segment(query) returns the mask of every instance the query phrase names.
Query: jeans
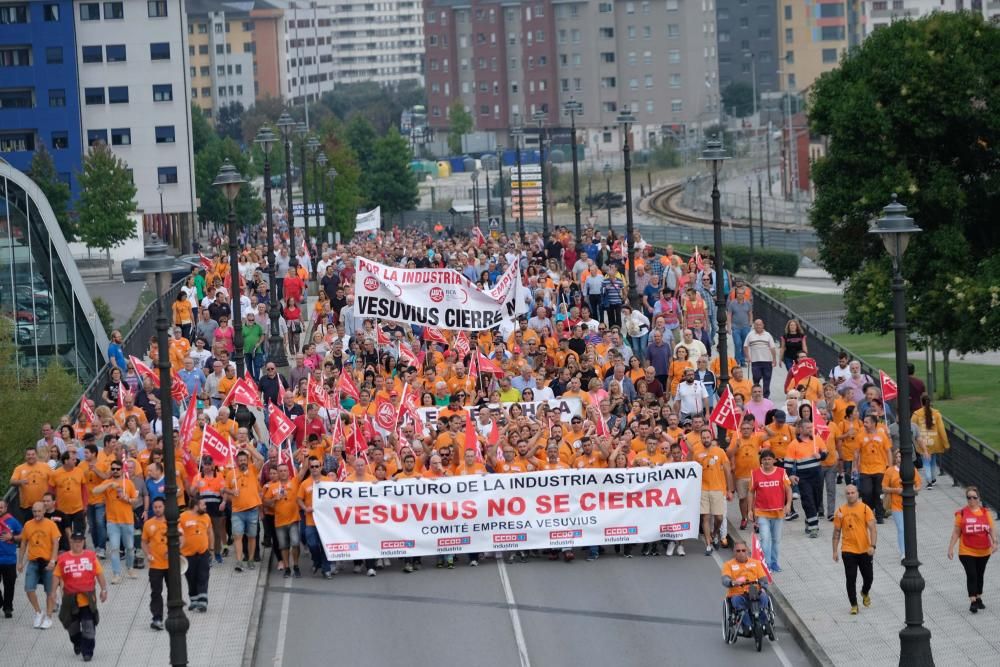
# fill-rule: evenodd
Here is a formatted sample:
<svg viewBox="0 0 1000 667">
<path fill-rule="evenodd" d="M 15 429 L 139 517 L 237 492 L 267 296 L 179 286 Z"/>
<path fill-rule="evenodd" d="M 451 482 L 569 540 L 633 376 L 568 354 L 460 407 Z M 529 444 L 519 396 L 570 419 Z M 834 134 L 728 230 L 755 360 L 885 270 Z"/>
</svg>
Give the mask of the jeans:
<svg viewBox="0 0 1000 667">
<path fill-rule="evenodd" d="M 743 611 L 749 609 L 749 599 L 744 595 L 736 595 L 729 598 L 732 608 L 736 611 Z M 767 624 L 766 610 L 768 602 L 767 592 L 761 589 L 759 599 L 759 614 L 760 622 L 765 625 Z M 741 623 L 744 629 L 749 630 L 751 627 L 751 619 L 749 614 L 741 614 Z"/>
<path fill-rule="evenodd" d="M 764 398 L 769 398 L 770 394 L 770 389 L 773 367 L 770 361 L 752 362 L 751 367 L 753 384 L 762 386 Z"/>
<path fill-rule="evenodd" d="M 592 294 L 587 296 L 592 318 L 599 322 L 603 322 L 603 311 L 601 307 L 602 298 L 601 294 Z"/>
<path fill-rule="evenodd" d="M 327 560 L 323 546 L 316 526 L 304 525 L 304 537 L 311 556 L 314 568 L 321 568 L 324 574 L 331 572 L 331 563 Z"/>
<path fill-rule="evenodd" d="M 741 366 L 745 365 L 746 360 L 743 353 L 744 347 L 744 342 L 752 327 L 746 326 L 748 327 L 732 327 L 732 333 L 734 344 L 736 361 Z"/>
<path fill-rule="evenodd" d="M 877 520 L 881 521 L 884 517 L 884 508 L 880 497 L 883 475 L 884 474 L 860 474 L 860 495 L 863 502 L 870 507 L 875 515 Z"/>
<path fill-rule="evenodd" d="M 648 346 L 649 332 L 647 332 L 639 336 L 629 337 L 629 341 L 633 352 L 639 359 L 645 362 L 646 352 Z"/>
<path fill-rule="evenodd" d="M 784 522 L 784 518 L 773 518 L 757 517 L 758 534 L 765 560 L 771 569 L 778 565 L 782 526 Z"/>
<path fill-rule="evenodd" d="M 105 550 L 107 541 L 106 524 L 106 506 L 102 503 L 87 506 L 87 522 L 90 528 L 91 536 L 95 550 Z"/>
<path fill-rule="evenodd" d="M 259 378 L 261 372 L 265 362 L 265 356 L 263 348 L 261 346 L 256 353 L 248 353 L 244 355 L 244 358 L 246 371 L 250 373 L 255 380 Z"/>
<path fill-rule="evenodd" d="M 833 516 L 836 510 L 836 483 L 838 470 L 836 465 L 822 467 L 823 485 L 825 489 L 825 513 L 827 517 Z"/>
<path fill-rule="evenodd" d="M 618 327 L 620 330 L 621 324 L 621 316 L 622 304 L 610 304 L 605 307 L 608 322 L 607 323 L 609 328 L 614 327 Z"/>
<path fill-rule="evenodd" d="M 857 576 L 859 569 L 862 577 L 862 594 L 867 595 L 870 591 L 873 581 L 873 557 L 865 553 L 860 554 L 842 551 L 841 555 L 845 569 L 847 593 L 851 606 L 857 606 L 857 593 L 856 588 Z"/>
<path fill-rule="evenodd" d="M 134 545 L 133 534 L 134 528 L 132 524 L 125 524 L 109 523 L 107 526 L 112 572 L 116 577 L 121 575 L 121 564 L 120 549 L 124 546 L 127 570 L 132 570 L 134 563 Z"/>
<path fill-rule="evenodd" d="M 905 553 L 904 528 L 903 511 L 892 511 L 892 518 L 895 524 L 897 533 L 897 545 L 901 558 Z"/>
<path fill-rule="evenodd" d="M 932 455 L 922 457 L 924 465 L 925 476 L 931 481 L 936 481 L 935 467 L 940 468 L 939 459 L 940 454 L 930 454 Z"/>
</svg>

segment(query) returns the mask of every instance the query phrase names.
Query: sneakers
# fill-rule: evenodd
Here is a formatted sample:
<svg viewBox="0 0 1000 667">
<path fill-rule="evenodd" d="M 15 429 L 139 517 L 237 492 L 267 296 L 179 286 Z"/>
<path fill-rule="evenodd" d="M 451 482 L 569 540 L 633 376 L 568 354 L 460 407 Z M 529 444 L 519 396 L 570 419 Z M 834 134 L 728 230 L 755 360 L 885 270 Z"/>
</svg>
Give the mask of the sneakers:
<svg viewBox="0 0 1000 667">
<path fill-rule="evenodd" d="M 248 569 L 251 570 L 255 570 L 256 568 L 256 561 L 252 560 L 251 559 L 248 563 Z"/>
<path fill-rule="evenodd" d="M 870 595 L 866 594 L 862 594 L 862 602 L 863 604 L 866 608 L 871 606 L 871 600 Z"/>
<path fill-rule="evenodd" d="M 937 481 L 936 479 L 932 479 L 927 485 L 926 487 L 927 489 L 931 489 L 935 487 Z"/>
<path fill-rule="evenodd" d="M 302 576 L 300 569 L 297 565 L 293 566 L 293 570 L 292 570 L 294 578 L 301 578 Z"/>
<path fill-rule="evenodd" d="M 713 549 L 711 545 L 707 545 L 705 549 L 704 554 L 706 556 L 711 556 L 713 551 Z"/>
<path fill-rule="evenodd" d="M 472 567 L 477 567 L 479 563 L 478 564 L 478 560 L 472 560 L 469 562 L 469 566 Z"/>
<path fill-rule="evenodd" d="M 160 631 L 164 631 L 164 624 L 162 620 L 153 618 L 150 624 L 150 628 L 154 630 Z"/>
<path fill-rule="evenodd" d="M 291 571 L 286 569 L 284 570 L 283 571 L 283 578 L 288 580 L 291 576 Z"/>
<path fill-rule="evenodd" d="M 975 601 L 976 606 L 981 610 L 985 610 L 986 608 L 981 598 L 977 598 Z"/>
<path fill-rule="evenodd" d="M 96 552 L 99 559 L 103 560 L 106 559 L 106 553 L 105 549 L 98 549 Z"/>
<path fill-rule="evenodd" d="M 857 605 L 853 605 L 850 610 L 850 614 L 853 615 L 858 615 L 859 611 L 859 607 Z"/>
<path fill-rule="evenodd" d="M 449 559 L 447 563 L 447 569 L 451 570 L 455 569 L 455 564 L 453 559 Z"/>
<path fill-rule="evenodd" d="M 406 573 L 411 573 L 414 571 L 413 567 L 411 563 L 406 563 L 403 568 L 403 572 Z"/>
<path fill-rule="evenodd" d="M 42 629 L 48 629 L 52 627 L 52 620 L 49 616 L 45 616 L 42 621 L 40 627 Z"/>
<path fill-rule="evenodd" d="M 331 580 L 333 577 L 334 572 L 324 572 L 323 574 L 323 578 L 327 580 Z"/>
<path fill-rule="evenodd" d="M 220 564 L 222 564 L 223 560 L 221 554 L 216 554 L 214 557 L 215 563 Z"/>
<path fill-rule="evenodd" d="M 188 611 L 193 611 L 197 609 L 198 607 L 198 602 L 192 600 L 188 606 L 188 608 L 187 606 Z"/>
<path fill-rule="evenodd" d="M 676 542 L 672 541 L 668 542 L 666 547 L 665 554 L 668 558 L 674 555 L 677 544 Z"/>
<path fill-rule="evenodd" d="M 367 576 L 370 577 L 375 577 L 377 573 L 375 569 L 371 568 L 367 570 Z"/>
<path fill-rule="evenodd" d="M 712 546 L 715 550 L 719 550 L 721 545 L 720 537 L 717 535 L 713 537 L 712 542 Z"/>
<path fill-rule="evenodd" d="M 37 612 L 34 616 L 33 625 L 32 627 L 35 629 L 39 629 L 45 616 L 41 612 Z"/>
<path fill-rule="evenodd" d="M 121 579 L 120 575 L 113 575 L 110 581 L 111 586 L 112 585 L 116 585 L 120 583 Z"/>
<path fill-rule="evenodd" d="M 808 537 L 814 539 L 819 537 L 819 532 L 818 528 L 814 528 L 816 529 L 811 529 L 807 531 L 806 532 Z"/>
<path fill-rule="evenodd" d="M 354 565 L 353 570 L 352 570 L 354 574 L 360 574 L 362 570 L 362 565 L 358 564 Z"/>
<path fill-rule="evenodd" d="M 969 611 L 973 614 L 974 614 L 978 613 L 979 608 L 974 600 L 970 605 Z"/>
<path fill-rule="evenodd" d="M 589 554 L 588 552 L 588 556 L 586 558 L 586 562 L 593 562 L 597 560 L 598 559 L 598 555 L 594 554 Z"/>
<path fill-rule="evenodd" d="M 797 500 L 800 499 L 800 495 L 798 491 L 794 491 L 792 496 L 793 500 Z"/>
<path fill-rule="evenodd" d="M 682 557 L 686 556 L 686 553 L 683 544 L 677 543 L 676 555 Z"/>
<path fill-rule="evenodd" d="M 572 550 L 568 550 L 563 552 L 563 560 L 567 563 L 572 562 L 575 558 L 575 554 Z"/>
<path fill-rule="evenodd" d="M 782 569 L 776 564 L 774 564 L 769 566 L 769 570 L 773 573 L 778 573 L 782 572 Z"/>
<path fill-rule="evenodd" d="M 386 566 L 383 559 L 377 559 L 375 565 L 377 570 L 378 569 L 382 569 Z"/>
<path fill-rule="evenodd" d="M 126 574 L 127 578 L 132 579 L 137 579 L 138 577 L 137 573 L 133 570 L 128 570 Z"/>
<path fill-rule="evenodd" d="M 786 521 L 793 521 L 798 519 L 800 514 L 796 511 L 792 511 L 792 512 L 788 514 L 785 518 Z"/>
<path fill-rule="evenodd" d="M 240 573 L 244 571 L 243 565 L 239 562 L 237 562 L 234 568 L 234 572 Z"/>
</svg>

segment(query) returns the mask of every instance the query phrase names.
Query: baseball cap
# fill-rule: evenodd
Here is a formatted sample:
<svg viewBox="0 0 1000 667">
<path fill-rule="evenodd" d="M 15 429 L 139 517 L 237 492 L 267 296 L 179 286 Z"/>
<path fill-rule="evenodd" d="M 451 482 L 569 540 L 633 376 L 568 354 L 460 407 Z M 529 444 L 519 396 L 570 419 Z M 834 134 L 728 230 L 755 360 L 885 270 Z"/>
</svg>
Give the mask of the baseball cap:
<svg viewBox="0 0 1000 667">
<path fill-rule="evenodd" d="M 74 530 L 69 538 L 72 540 L 81 540 L 79 541 L 85 540 L 85 532 L 78 530 Z"/>
</svg>

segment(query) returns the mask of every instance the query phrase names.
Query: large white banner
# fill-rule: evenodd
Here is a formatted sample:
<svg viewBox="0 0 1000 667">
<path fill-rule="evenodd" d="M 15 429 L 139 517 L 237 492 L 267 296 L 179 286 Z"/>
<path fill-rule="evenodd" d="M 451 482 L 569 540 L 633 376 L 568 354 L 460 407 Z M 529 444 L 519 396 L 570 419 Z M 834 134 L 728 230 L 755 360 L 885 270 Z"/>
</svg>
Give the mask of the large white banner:
<svg viewBox="0 0 1000 667">
<path fill-rule="evenodd" d="M 701 467 L 695 463 L 676 463 L 653 468 L 561 470 L 507 475 L 486 475 L 388 481 L 379 484 L 324 482 L 313 485 L 313 515 L 328 559 L 339 560 L 561 548 L 688 539 L 697 537 L 701 486 Z"/>
<path fill-rule="evenodd" d="M 513 318 L 517 312 L 520 280 L 517 265 L 511 265 L 498 284 L 502 301 L 478 289 L 474 283 L 454 269 L 409 269 L 389 266 L 361 257 L 355 259 L 356 274 L 354 287 L 356 316 L 392 320 L 407 323 L 456 330 L 482 331 L 492 328 L 505 320 Z"/>
<path fill-rule="evenodd" d="M 373 231 L 377 231 L 381 228 L 380 206 L 370 211 L 356 215 L 356 221 L 355 232 Z"/>
<path fill-rule="evenodd" d="M 492 410 L 502 409 L 506 418 L 512 405 L 518 405 L 526 416 L 536 420 L 539 406 L 545 404 L 559 416 L 561 422 L 570 422 L 573 416 L 579 416 L 583 415 L 582 402 L 579 398 L 558 398 L 545 401 L 523 402 L 510 402 L 487 404 Z M 424 434 L 429 433 L 429 429 L 437 424 L 439 414 L 443 407 L 434 406 L 418 408 L 417 411 L 425 427 Z M 464 406 L 465 411 L 470 412 L 474 421 L 478 416 L 480 406 Z"/>
</svg>

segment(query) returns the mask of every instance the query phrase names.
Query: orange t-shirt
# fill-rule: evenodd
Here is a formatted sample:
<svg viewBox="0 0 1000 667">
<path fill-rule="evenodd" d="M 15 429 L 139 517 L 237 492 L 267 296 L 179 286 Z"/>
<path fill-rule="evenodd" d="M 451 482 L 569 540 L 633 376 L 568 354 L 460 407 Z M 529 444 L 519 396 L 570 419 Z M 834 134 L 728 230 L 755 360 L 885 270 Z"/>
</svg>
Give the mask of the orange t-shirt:
<svg viewBox="0 0 1000 667">
<path fill-rule="evenodd" d="M 754 559 L 748 559 L 745 563 L 741 563 L 734 558 L 728 561 L 723 565 L 722 572 L 722 576 L 728 576 L 733 580 L 744 578 L 747 580 L 747 584 L 731 587 L 727 589 L 727 597 L 732 597 L 745 594 L 748 590 L 750 582 L 754 582 L 767 578 L 767 574 L 760 562 Z"/>
<path fill-rule="evenodd" d="M 314 484 L 314 480 L 311 476 L 305 478 L 298 486 L 296 495 L 298 500 L 301 500 L 306 509 L 312 510 L 313 500 L 312 488 Z M 312 513 L 307 511 L 305 514 L 307 526 L 316 526 Z M 332 481 L 328 476 L 322 476 L 319 481 Z"/>
<path fill-rule="evenodd" d="M 232 470 L 230 488 L 234 495 L 232 499 L 232 512 L 239 512 L 251 510 L 260 506 L 261 502 L 260 498 L 259 475 L 255 466 L 250 462 L 245 473 L 237 469 Z"/>
<path fill-rule="evenodd" d="M 700 453 L 697 460 L 703 466 L 702 491 L 727 491 L 727 481 L 725 473 L 725 466 L 728 462 L 727 455 L 721 447 L 714 445 L 709 447 Z"/>
<path fill-rule="evenodd" d="M 181 549 L 181 554 L 187 557 L 205 553 L 209 548 L 209 536 L 212 531 L 211 517 L 207 513 L 199 514 L 191 510 L 187 510 L 180 515 L 178 526 L 180 533 L 183 537 L 183 543 Z"/>
<path fill-rule="evenodd" d="M 158 570 L 166 570 L 168 566 L 166 523 L 165 519 L 153 517 L 147 520 L 144 524 L 142 532 L 142 539 L 148 546 L 148 568 Z"/>
<path fill-rule="evenodd" d="M 18 487 L 19 491 L 19 501 L 21 509 L 30 509 L 34 502 L 41 501 L 43 496 L 48 491 L 51 469 L 44 462 L 38 462 L 33 465 L 23 463 L 14 468 L 11 478 L 11 482 L 18 480 L 25 480 L 25 483 Z"/>
<path fill-rule="evenodd" d="M 137 491 L 132 481 L 123 479 L 106 489 L 100 495 L 106 506 L 106 519 L 108 523 L 133 525 L 134 515 L 131 501 L 137 498 Z"/>
<path fill-rule="evenodd" d="M 103 494 L 94 494 L 93 489 L 97 486 L 103 483 L 106 479 L 101 478 L 98 474 L 90 469 L 89 463 L 85 462 L 77 465 L 84 470 L 84 478 L 87 491 L 88 501 L 89 506 L 100 504 L 104 502 Z M 104 461 L 95 461 L 95 469 L 103 473 L 110 473 L 110 461 Z"/>
<path fill-rule="evenodd" d="M 749 479 L 753 470 L 759 467 L 759 455 L 762 445 L 766 440 L 766 435 L 761 433 L 754 433 L 745 440 L 741 435 L 734 437 L 728 449 L 729 454 L 733 463 L 733 475 L 735 479 Z"/>
<path fill-rule="evenodd" d="M 57 552 L 53 547 L 53 543 L 59 541 L 61 537 L 59 529 L 51 519 L 36 520 L 32 518 L 23 525 L 21 536 L 21 544 L 27 544 L 26 558 L 30 561 L 43 559 L 49 561 L 57 557 Z"/>
<path fill-rule="evenodd" d="M 67 514 L 73 514 L 84 510 L 83 491 L 86 487 L 85 470 L 79 465 L 68 471 L 61 466 L 50 474 L 50 484 L 55 490 L 56 496 L 55 500 L 57 509 Z"/>
<path fill-rule="evenodd" d="M 899 469 L 895 466 L 891 466 L 886 469 L 883 478 L 882 485 L 883 493 L 886 488 L 902 488 L 902 482 Z M 902 512 L 902 495 L 899 493 L 890 493 L 890 512 Z M 918 471 L 914 470 L 914 489 L 917 490 L 921 487 L 921 478 Z"/>
<path fill-rule="evenodd" d="M 264 500 L 274 500 L 273 509 L 275 517 L 275 527 L 281 527 L 295 523 L 299 520 L 299 508 L 297 503 L 298 493 L 298 484 L 296 480 L 290 478 L 287 482 L 275 481 L 264 486 Z"/>
<path fill-rule="evenodd" d="M 834 518 L 834 528 L 842 531 L 842 545 L 841 550 L 848 553 L 863 554 L 871 547 L 867 526 L 876 519 L 872 509 L 859 500 L 852 506 L 846 502 L 836 512 Z"/>
<path fill-rule="evenodd" d="M 878 474 L 884 472 L 888 462 L 888 454 L 892 448 L 891 439 L 877 432 L 872 435 L 866 432 L 860 435 L 859 462 L 859 473 L 864 474 Z"/>
</svg>

